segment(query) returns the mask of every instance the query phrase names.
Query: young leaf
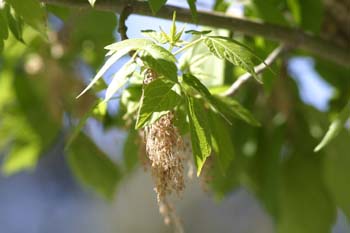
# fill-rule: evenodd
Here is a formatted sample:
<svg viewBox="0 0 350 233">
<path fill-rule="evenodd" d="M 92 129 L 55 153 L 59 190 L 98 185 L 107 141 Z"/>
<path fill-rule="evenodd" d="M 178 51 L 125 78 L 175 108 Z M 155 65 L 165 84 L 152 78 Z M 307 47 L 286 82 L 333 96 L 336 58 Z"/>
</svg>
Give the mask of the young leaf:
<svg viewBox="0 0 350 233">
<path fill-rule="evenodd" d="M 97 0 L 88 0 L 91 6 L 94 7 L 94 5 L 96 1 Z"/>
<path fill-rule="evenodd" d="M 205 38 L 204 42 L 211 52 L 216 56 L 221 59 L 225 59 L 235 65 L 239 66 L 248 72 L 251 73 L 254 78 L 260 82 L 258 77 L 254 69 L 254 64 L 252 60 L 253 54 L 244 46 L 238 42 L 234 40 L 228 38 L 216 36 L 210 36 Z"/>
<path fill-rule="evenodd" d="M 179 41 L 181 44 L 182 41 L 180 39 L 184 32 L 186 25 L 184 25 L 180 31 L 176 33 L 178 34 L 175 35 L 175 40 L 177 43 L 178 45 Z"/>
<path fill-rule="evenodd" d="M 134 128 L 138 129 L 148 124 L 154 123 L 157 119 L 171 110 L 179 104 L 181 100 L 181 96 L 176 93 L 173 89 L 174 83 L 164 78 L 160 78 L 155 80 L 146 86 L 145 86 L 143 95 L 141 98 L 141 103 L 138 114 L 137 118 L 136 127 Z"/>
<path fill-rule="evenodd" d="M 136 64 L 133 62 L 128 62 L 122 67 L 120 69 L 113 77 L 113 78 L 106 91 L 105 100 L 106 102 L 109 101 L 112 96 L 126 83 L 128 79 L 135 70 L 136 68 Z"/>
<path fill-rule="evenodd" d="M 149 0 L 148 2 L 153 14 L 156 14 L 159 10 L 166 2 L 168 0 Z"/>
<path fill-rule="evenodd" d="M 164 76 L 168 79 L 173 80 L 171 81 L 177 82 L 177 68 L 175 64 L 176 60 L 176 59 L 173 54 L 164 48 L 160 46 L 154 44 L 152 45 L 147 46 L 143 49 L 147 52 L 141 54 L 141 58 L 145 65 L 151 68 L 159 74 Z"/>
<path fill-rule="evenodd" d="M 166 38 L 166 39 L 169 43 L 171 40 L 171 39 L 168 35 L 162 28 L 161 26 L 159 27 L 161 35 L 165 38 Z"/>
<path fill-rule="evenodd" d="M 127 46 L 126 48 L 120 49 L 109 58 L 107 60 L 103 66 L 102 67 L 89 84 L 77 97 L 78 98 L 88 91 L 103 75 L 112 65 L 122 57 L 127 54 L 130 50 Z"/>
<path fill-rule="evenodd" d="M 137 50 L 142 49 L 147 46 L 150 45 L 154 44 L 153 40 L 136 38 L 135 39 L 131 39 L 125 40 L 111 44 L 105 47 L 105 49 L 110 50 L 113 52 L 115 52 L 122 49 L 126 49 L 130 51 L 133 50 Z"/>
<path fill-rule="evenodd" d="M 114 164 L 90 139 L 81 132 L 71 146 L 69 151 L 67 155 L 67 159 L 70 167 L 75 175 L 82 183 L 98 192 L 108 199 L 112 199 L 114 194 L 115 189 L 117 184 L 121 178 L 121 173 L 119 169 L 116 164 Z"/>
<path fill-rule="evenodd" d="M 212 135 L 211 141 L 213 150 L 214 150 L 218 160 L 218 163 L 223 174 L 225 174 L 225 173 L 234 157 L 235 152 L 234 151 L 233 145 L 230 133 L 230 129 L 231 129 L 222 119 L 219 115 L 211 111 L 210 112 L 209 116 L 210 127 Z"/>
<path fill-rule="evenodd" d="M 171 25 L 170 32 L 171 44 L 173 44 L 176 42 L 176 38 L 175 40 L 177 31 L 176 24 L 176 13 L 174 10 L 173 14 L 172 27 Z"/>
<path fill-rule="evenodd" d="M 344 127 L 346 122 L 350 117 L 350 100 L 347 104 L 336 119 L 332 122 L 326 134 L 322 140 L 313 151 L 317 152 L 319 151 L 324 147 L 339 134 Z"/>
<path fill-rule="evenodd" d="M 7 2 L 12 6 L 16 13 L 18 15 L 22 17 L 25 23 L 26 23 L 39 32 L 45 34 L 46 32 L 46 14 L 44 8 L 43 8 L 38 0 L 26 0 L 25 3 L 21 0 L 8 0 Z"/>
<path fill-rule="evenodd" d="M 208 123 L 207 114 L 204 109 L 203 103 L 199 100 L 189 96 L 187 98 L 187 113 L 189 118 L 189 122 L 192 147 L 195 164 L 197 168 L 197 176 L 199 176 L 202 168 L 206 160 L 206 158 L 210 156 L 211 150 L 211 136 L 210 129 Z"/>
</svg>

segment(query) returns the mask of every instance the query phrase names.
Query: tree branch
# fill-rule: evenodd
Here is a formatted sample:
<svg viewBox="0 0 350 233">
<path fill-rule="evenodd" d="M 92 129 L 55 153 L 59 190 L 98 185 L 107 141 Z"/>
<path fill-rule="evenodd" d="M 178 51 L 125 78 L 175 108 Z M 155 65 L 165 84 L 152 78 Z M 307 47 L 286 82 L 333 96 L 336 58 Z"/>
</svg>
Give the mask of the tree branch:
<svg viewBox="0 0 350 233">
<path fill-rule="evenodd" d="M 281 45 L 271 52 L 264 62 L 254 67 L 256 74 L 260 74 L 262 72 L 274 62 L 279 56 L 282 52 L 286 50 L 286 46 L 282 45 Z M 242 85 L 246 82 L 252 77 L 251 73 L 247 72 L 237 78 L 237 79 L 225 92 L 220 95 L 225 96 L 233 96 L 241 86 Z"/>
<path fill-rule="evenodd" d="M 330 42 L 298 29 L 281 26 L 278 25 L 228 16 L 219 13 L 211 12 L 198 11 L 198 24 L 208 26 L 226 29 L 231 31 L 240 32 L 244 34 L 254 36 L 258 35 L 270 40 L 279 42 L 291 47 L 301 49 L 323 58 L 344 66 L 350 67 L 350 53 L 349 49 L 339 47 Z M 188 9 L 166 5 L 161 8 L 157 15 L 152 15 L 147 2 L 142 2 L 130 0 L 97 0 L 95 6 L 96 9 L 120 13 L 126 4 L 130 4 L 133 9 L 133 13 L 146 16 L 151 16 L 165 19 L 169 19 L 173 12 L 177 11 L 177 20 L 190 23 L 193 23 L 191 13 Z M 39 0 L 42 2 L 50 4 L 72 7 L 87 8 L 91 8 L 87 0 Z"/>
</svg>

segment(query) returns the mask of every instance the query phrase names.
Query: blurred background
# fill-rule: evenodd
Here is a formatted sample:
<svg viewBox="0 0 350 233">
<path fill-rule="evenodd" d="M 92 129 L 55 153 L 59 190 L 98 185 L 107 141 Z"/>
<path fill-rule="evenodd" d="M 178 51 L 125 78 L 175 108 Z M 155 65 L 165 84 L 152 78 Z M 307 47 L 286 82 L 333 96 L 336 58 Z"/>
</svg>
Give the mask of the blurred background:
<svg viewBox="0 0 350 233">
<path fill-rule="evenodd" d="M 173 232 L 172 228 L 165 226 L 159 213 L 152 180 L 149 173 L 139 166 L 125 176 L 119 184 L 112 201 L 107 201 L 88 188 L 79 183 L 67 165 L 64 148 L 65 131 L 63 129 L 47 148 L 34 169 L 17 173 L 16 170 L 31 163 L 6 167 L 8 176 L 3 173 L 0 176 L 0 233 L 136 233 L 140 232 L 151 233 Z M 33 49 L 25 49 L 23 45 L 16 45 L 11 41 L 6 45 L 8 49 L 4 51 L 7 61 L 0 62 L 0 68 L 3 68 L 0 91 L 3 99 L 11 94 L 5 94 L 5 77 L 13 75 L 5 72 L 8 67 L 24 67 L 23 76 L 28 75 L 31 82 L 50 75 L 53 80 L 62 76 L 69 77 L 69 83 L 57 82 L 48 84 L 52 98 L 48 100 L 53 106 L 63 105 L 73 111 L 72 116 L 64 115 L 64 124 L 68 129 L 76 117 L 82 116 L 89 108 L 80 103 L 76 105 L 74 95 L 86 85 L 100 65 L 104 55 L 101 51 L 104 46 L 120 39 L 116 29 L 117 15 L 91 12 L 87 13 L 101 20 L 100 24 L 88 21 L 85 13 L 75 15 L 64 11 L 58 7 L 52 7 L 49 19 L 49 37 L 50 45 L 43 45 L 34 32 L 27 30 L 25 38 Z M 253 194 L 244 188 L 239 188 L 222 199 L 217 198 L 210 192 L 206 192 L 200 180 L 195 178 L 186 182 L 186 189 L 180 199 L 174 199 L 177 212 L 183 222 L 186 232 L 197 233 L 275 233 L 273 220 Z M 335 91 L 320 75 L 315 69 L 315 63 L 313 58 L 297 54 L 288 60 L 287 71 L 296 83 L 303 104 L 309 105 L 321 112 L 327 112 L 330 108 L 329 103 Z M 84 130 L 103 152 L 119 163 L 123 158 L 122 153 L 129 153 L 123 149 L 127 136 L 126 131 L 113 128 L 104 130 L 100 122 L 90 118 Z M 128 29 L 127 33 L 130 38 L 139 37 L 141 29 L 158 29 L 158 24 L 167 31 L 171 22 L 142 16 L 131 15 L 127 21 Z M 332 229 L 333 233 L 350 233 L 350 226 L 342 210 L 337 210 L 337 218 Z M 237 1 L 227 11 L 228 15 L 243 16 L 243 1 Z M 211 10 L 216 2 L 203 0 L 197 2 L 198 10 Z M 107 111 L 118 112 L 118 106 L 112 100 Z M 187 7 L 186 1 L 175 1 L 168 1 L 169 4 Z M 90 106 L 92 97 L 87 95 L 82 101 Z M 8 118 L 13 117 L 15 122 L 18 118 L 16 112 L 8 112 Z M 65 93 L 69 93 L 62 102 L 56 100 Z M 64 24 L 62 19 L 71 19 L 71 25 Z M 105 35 L 108 30 L 114 31 L 114 35 Z M 198 28 L 194 25 L 187 25 L 187 28 Z M 104 38 L 104 40 L 97 40 L 93 36 Z M 111 73 L 121 65 L 116 64 Z M 2 116 L 1 122 L 6 122 L 6 117 Z M 51 109 L 54 116 L 60 114 Z M 72 32 L 72 28 L 79 29 Z M 110 78 L 106 77 L 107 84 Z M 48 120 L 44 119 L 42 125 Z M 90 30 L 95 32 L 90 35 Z M 4 141 L 8 139 L 0 137 Z"/>
</svg>

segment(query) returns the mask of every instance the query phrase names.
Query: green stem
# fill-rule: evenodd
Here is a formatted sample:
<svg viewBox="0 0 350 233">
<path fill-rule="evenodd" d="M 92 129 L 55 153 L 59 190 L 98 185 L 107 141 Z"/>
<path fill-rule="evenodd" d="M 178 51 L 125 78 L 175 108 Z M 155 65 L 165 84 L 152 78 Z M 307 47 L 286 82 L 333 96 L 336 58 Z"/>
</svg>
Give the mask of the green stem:
<svg viewBox="0 0 350 233">
<path fill-rule="evenodd" d="M 178 54 L 191 47 L 205 39 L 206 38 L 202 37 L 189 43 L 183 47 L 179 49 L 175 52 L 174 53 L 173 55 L 176 56 Z"/>
</svg>

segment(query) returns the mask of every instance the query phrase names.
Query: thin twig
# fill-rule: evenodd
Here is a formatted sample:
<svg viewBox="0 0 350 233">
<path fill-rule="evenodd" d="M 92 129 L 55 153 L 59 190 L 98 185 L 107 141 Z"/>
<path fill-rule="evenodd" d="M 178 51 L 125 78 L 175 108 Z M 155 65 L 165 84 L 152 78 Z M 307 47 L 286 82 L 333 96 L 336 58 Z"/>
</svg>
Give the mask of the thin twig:
<svg viewBox="0 0 350 233">
<path fill-rule="evenodd" d="M 279 56 L 282 52 L 286 50 L 286 46 L 285 45 L 281 45 L 271 52 L 265 60 L 265 61 L 258 65 L 254 67 L 255 72 L 256 74 L 260 74 L 262 72 L 272 64 Z M 247 72 L 248 73 L 245 73 L 239 77 L 237 79 L 225 92 L 220 95 L 224 96 L 231 96 L 235 95 L 238 89 L 253 76 L 252 75 L 251 73 Z"/>
<path fill-rule="evenodd" d="M 350 66 L 350 52 L 348 48 L 340 47 L 331 42 L 314 35 L 295 28 L 268 23 L 256 20 L 252 20 L 224 15 L 219 13 L 212 12 L 198 11 L 198 24 L 203 25 L 220 28 L 242 33 L 248 35 L 254 36 L 258 35 L 270 40 L 286 44 L 291 47 L 301 49 L 343 66 Z M 175 10 L 177 13 L 177 20 L 184 22 L 193 23 L 190 10 L 184 8 L 164 5 L 156 15 L 152 14 L 149 7 L 148 2 L 144 1 L 124 0 L 98 0 L 93 8 L 111 12 L 121 13 L 125 4 L 131 4 L 133 9 L 133 13 L 138 15 L 151 16 L 159 18 L 170 19 Z M 72 7 L 85 8 L 92 9 L 87 0 L 39 0 L 43 3 Z"/>
</svg>

